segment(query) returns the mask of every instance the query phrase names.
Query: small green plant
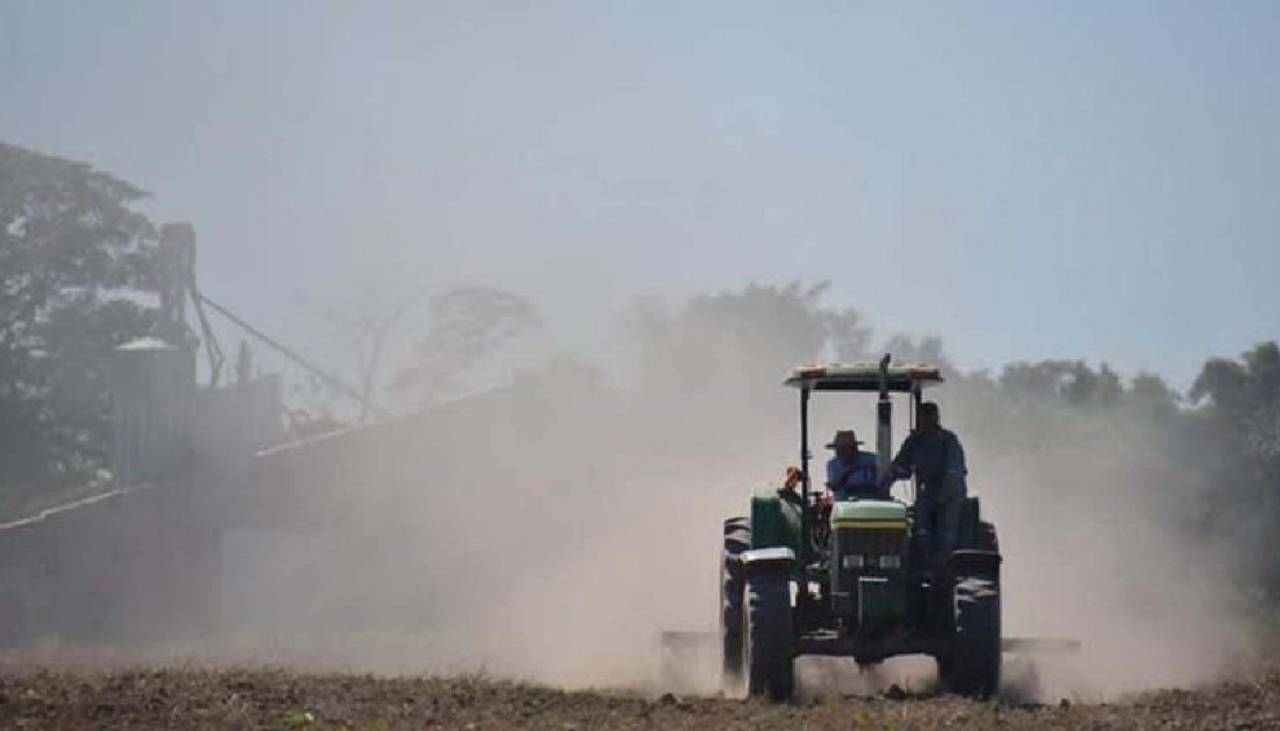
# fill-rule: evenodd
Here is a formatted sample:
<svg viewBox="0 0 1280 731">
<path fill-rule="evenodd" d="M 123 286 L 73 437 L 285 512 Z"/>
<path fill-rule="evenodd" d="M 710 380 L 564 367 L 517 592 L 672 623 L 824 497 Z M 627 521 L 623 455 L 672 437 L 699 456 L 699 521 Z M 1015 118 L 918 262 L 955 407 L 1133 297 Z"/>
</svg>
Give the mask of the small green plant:
<svg viewBox="0 0 1280 731">
<path fill-rule="evenodd" d="M 312 725 L 316 720 L 314 714 L 308 711 L 296 710 L 291 712 L 286 716 L 285 721 L 286 726 L 291 729 L 297 729 Z"/>
</svg>

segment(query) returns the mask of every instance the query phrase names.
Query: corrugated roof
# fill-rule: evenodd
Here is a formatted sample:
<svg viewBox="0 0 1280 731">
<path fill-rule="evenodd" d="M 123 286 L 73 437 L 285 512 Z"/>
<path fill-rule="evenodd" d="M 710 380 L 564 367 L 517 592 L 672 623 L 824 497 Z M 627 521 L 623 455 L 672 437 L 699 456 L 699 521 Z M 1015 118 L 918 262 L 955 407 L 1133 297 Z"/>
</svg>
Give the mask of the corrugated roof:
<svg viewBox="0 0 1280 731">
<path fill-rule="evenodd" d="M 135 339 L 121 345 L 116 348 L 117 351 L 176 351 L 181 349 L 162 339 L 148 336 Z"/>
</svg>

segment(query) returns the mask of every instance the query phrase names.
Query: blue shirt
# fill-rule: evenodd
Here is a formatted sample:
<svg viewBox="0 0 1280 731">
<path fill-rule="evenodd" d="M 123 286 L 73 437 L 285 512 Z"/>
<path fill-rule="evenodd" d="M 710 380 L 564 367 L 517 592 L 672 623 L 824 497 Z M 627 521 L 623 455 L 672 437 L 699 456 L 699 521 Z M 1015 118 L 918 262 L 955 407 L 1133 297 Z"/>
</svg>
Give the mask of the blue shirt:
<svg viewBox="0 0 1280 731">
<path fill-rule="evenodd" d="M 853 463 L 849 464 L 842 463 L 837 456 L 827 462 L 827 481 L 834 486 L 833 491 L 840 496 L 853 494 L 862 495 L 873 495 L 881 493 L 878 486 L 878 461 L 874 453 L 859 450 Z"/>
</svg>

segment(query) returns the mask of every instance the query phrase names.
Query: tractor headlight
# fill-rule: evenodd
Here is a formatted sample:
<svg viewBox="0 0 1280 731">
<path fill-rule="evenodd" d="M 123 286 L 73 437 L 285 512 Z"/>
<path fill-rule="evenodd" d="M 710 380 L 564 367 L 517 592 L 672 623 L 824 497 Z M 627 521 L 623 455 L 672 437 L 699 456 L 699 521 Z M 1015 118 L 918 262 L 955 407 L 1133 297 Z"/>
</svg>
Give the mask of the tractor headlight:
<svg viewBox="0 0 1280 731">
<path fill-rule="evenodd" d="M 900 555 L 883 555 L 879 557 L 879 567 L 882 569 L 900 569 L 902 565 L 902 560 Z"/>
<path fill-rule="evenodd" d="M 856 554 L 842 556 L 842 567 L 847 570 L 858 569 L 862 569 L 865 565 L 864 555 Z"/>
</svg>

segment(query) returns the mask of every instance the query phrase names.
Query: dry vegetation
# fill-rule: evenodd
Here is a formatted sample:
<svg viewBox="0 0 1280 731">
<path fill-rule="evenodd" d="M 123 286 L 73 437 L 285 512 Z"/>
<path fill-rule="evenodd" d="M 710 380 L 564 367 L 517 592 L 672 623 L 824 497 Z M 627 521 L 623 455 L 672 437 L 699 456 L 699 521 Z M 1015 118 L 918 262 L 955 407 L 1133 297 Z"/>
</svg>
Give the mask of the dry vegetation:
<svg viewBox="0 0 1280 731">
<path fill-rule="evenodd" d="M 302 675 L 279 671 L 160 670 L 96 674 L 52 672 L 0 676 L 0 726 L 7 728 L 56 729 L 107 728 L 259 729 L 403 729 L 442 728 L 475 729 L 792 729 L 924 729 L 947 728 L 1124 729 L 1266 729 L 1280 727 L 1280 673 L 1194 691 L 1172 690 L 1149 693 L 1111 704 L 1037 705 L 985 704 L 946 697 L 821 697 L 784 704 L 711 698 L 646 697 L 622 692 L 570 692 L 479 678 L 385 678 L 344 675 Z"/>
</svg>

